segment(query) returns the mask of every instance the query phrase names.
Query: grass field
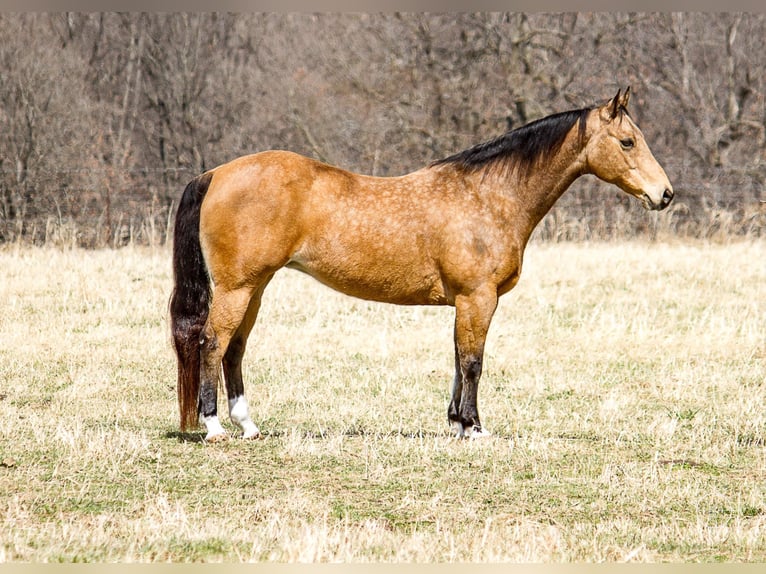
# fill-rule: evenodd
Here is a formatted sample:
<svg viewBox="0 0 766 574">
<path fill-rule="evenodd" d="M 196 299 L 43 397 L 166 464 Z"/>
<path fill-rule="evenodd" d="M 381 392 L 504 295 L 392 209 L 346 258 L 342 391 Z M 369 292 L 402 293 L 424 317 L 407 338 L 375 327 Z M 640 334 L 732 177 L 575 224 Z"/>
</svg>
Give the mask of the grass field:
<svg viewBox="0 0 766 574">
<path fill-rule="evenodd" d="M 245 361 L 246 390 L 265 440 L 205 445 L 200 433 L 178 433 L 174 361 L 165 320 L 170 281 L 168 248 L 86 251 L 4 247 L 0 254 L 0 561 L 766 561 L 766 241 L 657 243 L 531 244 L 520 282 L 501 302 L 489 336 L 479 399 L 483 422 L 494 436 L 480 441 L 455 441 L 445 418 L 452 372 L 452 308 L 391 307 L 342 297 L 297 272 L 282 271 L 269 286 Z"/>
</svg>

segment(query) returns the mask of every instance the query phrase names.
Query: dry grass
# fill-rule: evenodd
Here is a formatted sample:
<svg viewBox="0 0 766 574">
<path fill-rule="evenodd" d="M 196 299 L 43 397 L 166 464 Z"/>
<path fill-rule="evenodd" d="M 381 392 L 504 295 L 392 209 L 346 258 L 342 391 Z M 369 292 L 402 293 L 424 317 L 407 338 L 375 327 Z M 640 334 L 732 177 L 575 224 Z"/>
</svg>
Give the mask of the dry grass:
<svg viewBox="0 0 766 574">
<path fill-rule="evenodd" d="M 247 392 L 266 440 L 205 445 L 198 434 L 178 434 L 174 386 L 174 361 L 167 338 L 166 305 L 170 287 L 168 250 L 132 248 L 97 252 L 9 247 L 1 251 L 0 316 L 0 561 L 766 561 L 766 242 L 756 240 L 727 243 L 641 243 L 531 245 L 519 287 L 503 298 L 490 334 L 480 398 L 483 420 L 495 436 L 482 442 L 452 440 L 445 419 L 452 362 L 451 309 L 394 307 L 355 300 L 336 294 L 295 272 L 282 272 L 269 287 L 246 359 Z"/>
</svg>

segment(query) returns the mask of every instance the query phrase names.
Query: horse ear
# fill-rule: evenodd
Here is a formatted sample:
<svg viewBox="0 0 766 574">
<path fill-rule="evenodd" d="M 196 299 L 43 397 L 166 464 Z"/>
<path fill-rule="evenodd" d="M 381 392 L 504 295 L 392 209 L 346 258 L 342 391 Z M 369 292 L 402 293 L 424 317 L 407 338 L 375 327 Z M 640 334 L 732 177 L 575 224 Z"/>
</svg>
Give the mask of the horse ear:
<svg viewBox="0 0 766 574">
<path fill-rule="evenodd" d="M 627 108 L 630 97 L 630 90 L 631 90 L 630 86 L 628 86 L 625 91 L 620 102 L 620 107 Z"/>
<path fill-rule="evenodd" d="M 615 97 L 609 100 L 603 109 L 606 112 L 604 118 L 607 121 L 611 121 L 616 117 L 619 107 L 621 104 L 621 90 L 618 91 Z"/>
</svg>

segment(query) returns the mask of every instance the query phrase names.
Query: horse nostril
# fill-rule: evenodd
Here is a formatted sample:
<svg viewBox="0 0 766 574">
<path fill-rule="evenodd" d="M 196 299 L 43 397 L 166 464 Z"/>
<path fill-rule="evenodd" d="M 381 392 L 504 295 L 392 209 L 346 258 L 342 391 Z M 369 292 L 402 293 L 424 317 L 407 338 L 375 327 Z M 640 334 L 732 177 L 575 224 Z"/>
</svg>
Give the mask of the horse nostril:
<svg viewBox="0 0 766 574">
<path fill-rule="evenodd" d="M 665 190 L 662 197 L 662 201 L 663 205 L 667 206 L 672 200 L 674 196 L 674 195 L 673 191 L 669 189 L 665 189 Z"/>
</svg>

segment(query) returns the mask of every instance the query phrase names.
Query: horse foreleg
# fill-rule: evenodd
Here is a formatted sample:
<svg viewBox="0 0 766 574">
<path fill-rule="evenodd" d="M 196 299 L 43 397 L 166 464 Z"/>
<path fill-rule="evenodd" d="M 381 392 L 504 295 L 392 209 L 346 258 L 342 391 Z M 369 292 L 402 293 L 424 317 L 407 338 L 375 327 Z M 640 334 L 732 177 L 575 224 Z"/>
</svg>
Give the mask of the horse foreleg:
<svg viewBox="0 0 766 574">
<path fill-rule="evenodd" d="M 457 296 L 455 302 L 456 311 L 455 328 L 456 371 L 453 386 L 452 400 L 448 412 L 448 416 L 458 437 L 480 438 L 489 434 L 482 426 L 479 417 L 477 396 L 479 381 L 482 373 L 484 346 L 491 319 L 497 306 L 497 292 L 494 285 L 475 290 L 467 295 Z"/>
</svg>

